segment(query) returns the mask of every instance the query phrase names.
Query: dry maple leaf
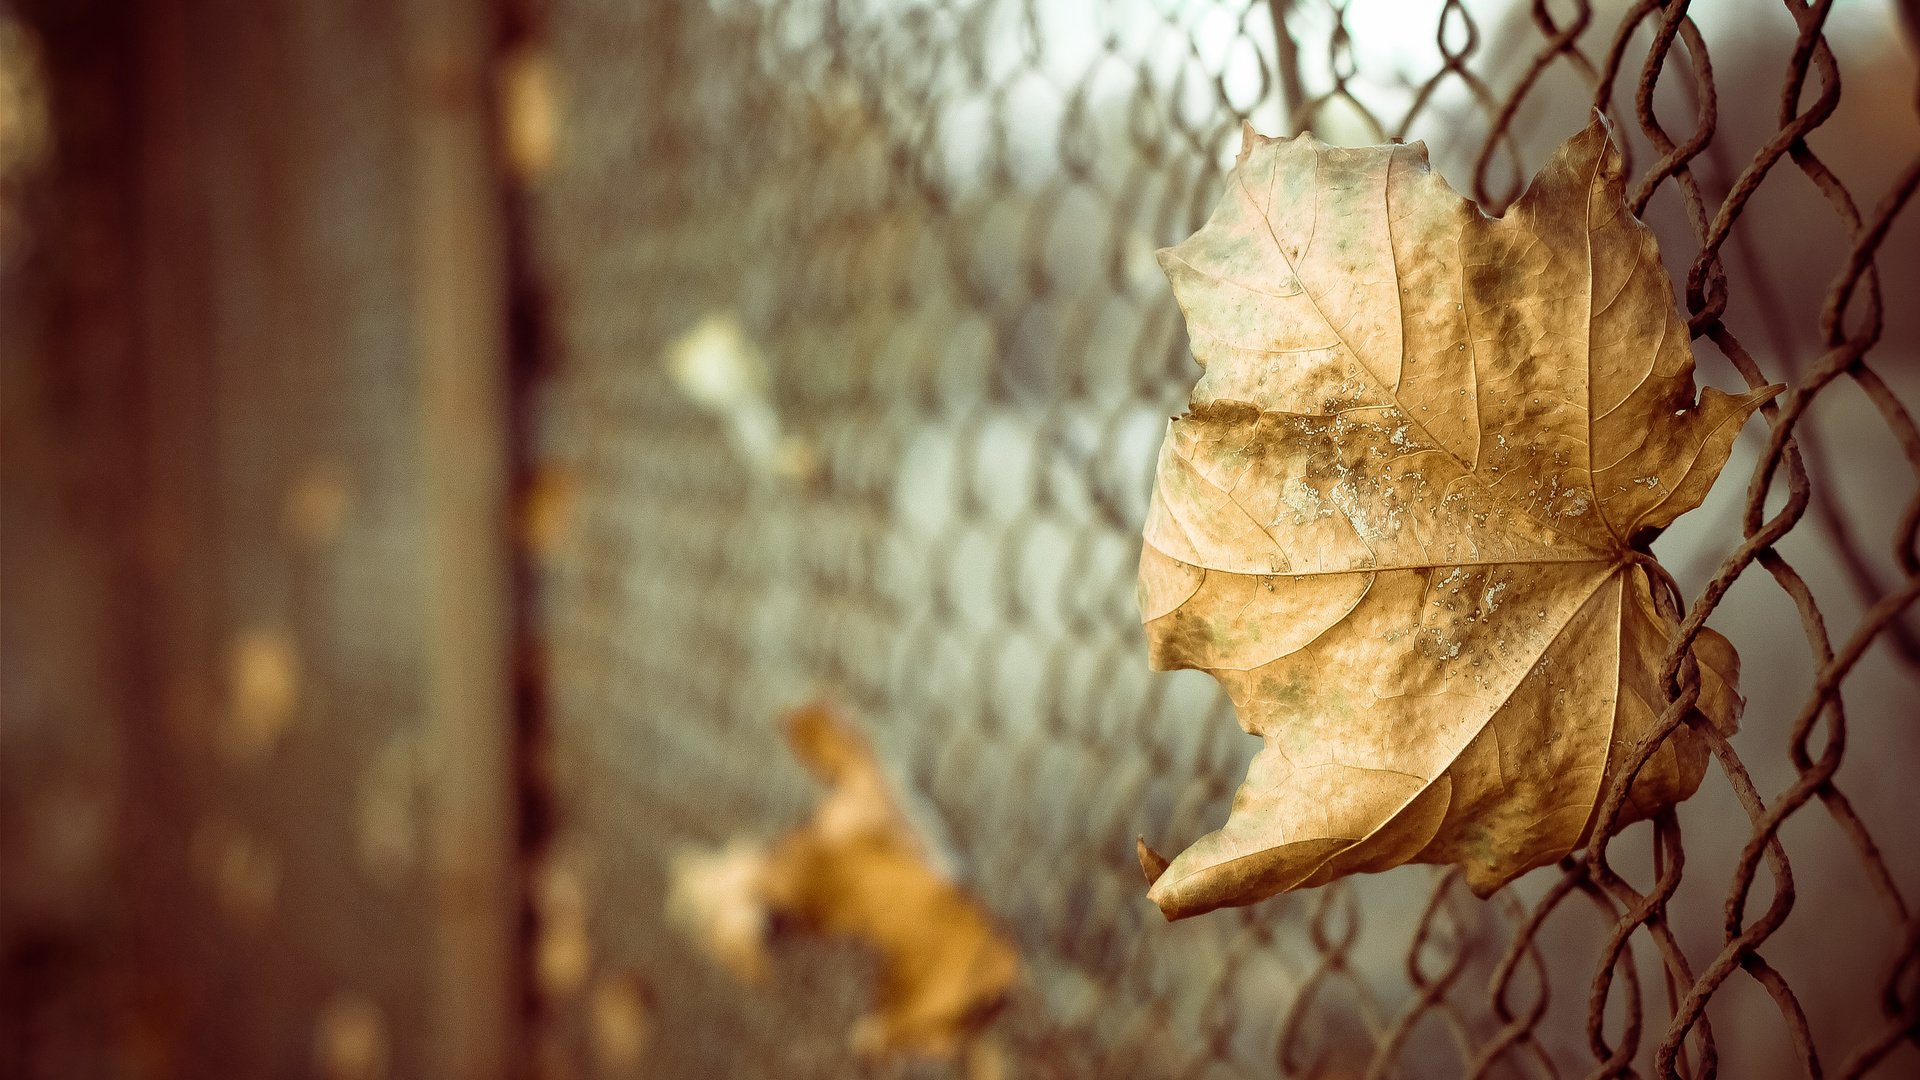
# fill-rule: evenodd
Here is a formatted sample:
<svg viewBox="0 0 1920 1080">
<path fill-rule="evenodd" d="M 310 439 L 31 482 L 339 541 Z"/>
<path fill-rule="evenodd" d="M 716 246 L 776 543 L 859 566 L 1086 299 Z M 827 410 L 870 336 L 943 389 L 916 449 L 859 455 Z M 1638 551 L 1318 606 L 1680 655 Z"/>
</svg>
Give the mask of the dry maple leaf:
<svg viewBox="0 0 1920 1080">
<path fill-rule="evenodd" d="M 765 891 L 771 908 L 803 928 L 864 939 L 879 952 L 881 967 L 877 1012 L 859 1022 L 854 1034 L 855 1047 L 870 1054 L 899 1051 L 951 1058 L 999 1008 L 1018 975 L 1018 956 L 986 913 L 954 883 L 931 868 L 925 847 L 891 796 L 885 778 L 865 740 L 824 705 L 800 709 L 788 718 L 788 738 L 796 754 L 829 789 L 809 822 L 780 839 L 771 849 Z"/>
<path fill-rule="evenodd" d="M 901 1052 L 948 1059 L 966 1046 L 1004 1002 L 1019 973 L 1017 954 L 982 908 L 933 865 L 926 845 L 901 810 L 866 741 L 825 706 L 815 705 L 797 711 L 787 719 L 787 738 L 797 757 L 829 788 L 809 821 L 780 837 L 764 853 L 733 850 L 726 867 L 737 872 L 716 895 L 716 857 L 684 859 L 676 870 L 676 894 L 693 898 L 714 925 L 695 928 L 705 942 L 740 975 L 757 976 L 765 964 L 759 948 L 742 948 L 740 929 L 751 921 L 738 913 L 756 913 L 789 930 L 855 937 L 873 946 L 881 959 L 877 1011 L 858 1022 L 852 1037 L 857 1051 L 873 1054 Z"/>
<path fill-rule="evenodd" d="M 1581 844 L 1616 765 L 1651 729 L 1665 701 L 1658 678 L 1675 624 L 1658 610 L 1634 543 L 1701 502 L 1742 424 L 1778 387 L 1733 397 L 1709 387 L 1696 402 L 1690 346 L 1650 231 L 1624 208 L 1620 158 L 1600 117 L 1560 149 L 1506 216 L 1490 219 L 1430 171 L 1423 144 L 1347 149 L 1250 131 L 1221 203 L 1199 233 L 1160 254 L 1205 373 L 1162 444 L 1138 587 L 1153 667 L 1205 669 L 1227 689 L 1244 729 L 1264 739 L 1225 825 L 1166 863 L 1141 845 L 1152 899 L 1173 919 L 1407 862 L 1458 863 L 1481 895 Z M 1705 741 L 1682 725 L 1636 775 L 1621 821 L 1643 818 L 1695 791 L 1705 770 Z M 1694 644 L 1703 688 L 1696 711 L 1722 731 L 1738 722 L 1737 658 L 1727 640 L 1707 629 Z"/>
</svg>

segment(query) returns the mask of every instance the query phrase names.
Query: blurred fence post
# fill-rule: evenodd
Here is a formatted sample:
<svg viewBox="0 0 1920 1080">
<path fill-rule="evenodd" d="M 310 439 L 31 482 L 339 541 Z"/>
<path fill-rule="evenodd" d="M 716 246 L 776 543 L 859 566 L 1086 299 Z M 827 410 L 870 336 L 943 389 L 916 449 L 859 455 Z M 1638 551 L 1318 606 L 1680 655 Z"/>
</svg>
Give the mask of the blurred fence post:
<svg viewBox="0 0 1920 1080">
<path fill-rule="evenodd" d="M 117 327 L 126 335 L 111 372 L 79 384 L 111 407 L 57 435 L 74 454 L 113 455 L 114 467 L 74 496 L 100 507 L 109 544 L 126 570 L 111 599 L 132 659 L 111 668 L 120 857 L 113 1024 L 100 1038 L 120 1075 L 155 1077 L 310 1075 L 346 1080 L 408 1076 L 495 1077 L 514 1072 L 518 1052 L 511 959 L 517 914 L 512 793 L 503 250 L 490 104 L 494 6 L 481 0 L 414 0 L 405 4 L 98 2 L 75 18 L 52 0 L 24 8 L 55 59 L 96 39 L 120 42 L 128 68 L 104 104 L 121 118 L 117 133 L 61 143 L 52 197 L 80 170 L 119 193 L 126 221 L 101 262 L 125 267 L 127 295 L 59 310 L 9 369 L 60 371 L 73 327 Z M 61 1057 L 23 1059 L 26 1076 L 91 1074 Z M 68 264 L 77 233 L 69 223 L 35 238 Z M 56 138 L 87 133 L 59 127 L 74 85 L 54 86 Z M 51 760 L 10 762 L 23 776 L 62 768 Z M 9 656 L 45 649 L 10 633 Z"/>
</svg>

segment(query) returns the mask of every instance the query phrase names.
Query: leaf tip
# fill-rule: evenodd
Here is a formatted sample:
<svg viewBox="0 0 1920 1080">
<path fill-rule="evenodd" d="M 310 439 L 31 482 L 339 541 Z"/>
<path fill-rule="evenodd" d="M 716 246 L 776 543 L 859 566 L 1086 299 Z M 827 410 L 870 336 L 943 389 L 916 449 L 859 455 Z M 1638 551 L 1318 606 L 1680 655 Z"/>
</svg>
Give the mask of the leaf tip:
<svg viewBox="0 0 1920 1080">
<path fill-rule="evenodd" d="M 871 752 L 860 735 L 841 719 L 833 706 L 824 701 L 815 701 L 789 712 L 783 719 L 786 737 L 797 758 L 824 783 L 833 784 L 851 763 L 870 758 Z"/>
<path fill-rule="evenodd" d="M 1692 646 L 1692 652 L 1698 664 L 1701 681 L 1700 697 L 1694 709 L 1724 736 L 1730 736 L 1738 730 L 1746 702 L 1738 690 L 1741 664 L 1738 652 L 1726 637 L 1710 627 L 1702 627 Z"/>
<path fill-rule="evenodd" d="M 1241 132 L 1242 142 L 1236 158 L 1236 166 L 1243 164 L 1255 149 L 1264 144 L 1274 140 L 1260 134 L 1256 131 L 1248 120 L 1243 119 Z"/>
<path fill-rule="evenodd" d="M 1624 163 L 1611 121 L 1600 109 L 1594 108 L 1586 126 L 1563 141 L 1529 185 L 1521 200 L 1545 207 L 1560 205 L 1577 205 L 1594 191 L 1605 191 L 1607 203 L 1625 204 Z"/>
<path fill-rule="evenodd" d="M 1471 862 L 1465 866 L 1465 879 L 1469 890 L 1477 899 L 1485 900 L 1491 897 L 1507 884 L 1513 875 L 1502 872 L 1490 864 Z"/>
<path fill-rule="evenodd" d="M 1136 837 L 1136 855 L 1147 884 L 1150 888 L 1156 883 L 1170 864 L 1169 860 L 1152 849 L 1142 837 Z"/>
</svg>

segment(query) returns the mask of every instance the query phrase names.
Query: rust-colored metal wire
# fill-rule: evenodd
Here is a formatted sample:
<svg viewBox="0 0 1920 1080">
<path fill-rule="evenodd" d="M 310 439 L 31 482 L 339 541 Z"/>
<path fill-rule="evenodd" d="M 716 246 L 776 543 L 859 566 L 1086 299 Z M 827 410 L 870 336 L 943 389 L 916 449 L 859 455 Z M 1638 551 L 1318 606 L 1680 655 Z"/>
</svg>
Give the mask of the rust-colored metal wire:
<svg viewBox="0 0 1920 1080">
<path fill-rule="evenodd" d="M 904 784 L 925 798 L 970 886 L 1012 927 L 1033 976 L 994 1036 L 1019 1076 L 1891 1076 L 1920 1060 L 1920 926 L 1898 866 L 1838 781 L 1849 738 L 1847 680 L 1878 641 L 1914 660 L 1906 616 L 1920 590 L 1920 428 L 1877 364 L 1887 314 L 1877 262 L 1920 185 L 1920 156 L 1864 204 L 1813 144 L 1842 101 L 1829 1 L 1783 0 L 1792 25 L 1774 113 L 1755 140 L 1751 63 L 1735 98 L 1687 1 L 1431 3 L 1439 65 L 1385 93 L 1359 62 L 1371 28 L 1349 0 L 1172 4 L 948 0 L 874 12 L 855 4 L 747 0 L 634 15 L 611 1 L 555 2 L 545 20 L 560 69 L 576 72 L 573 136 L 591 146 L 547 181 L 534 217 L 551 274 L 564 364 L 549 388 L 552 454 L 578 473 L 581 522 L 547 570 L 561 851 L 620 905 L 666 889 L 662 850 L 790 822 L 807 791 L 765 748 L 778 710 L 825 686 L 867 723 Z M 1693 595 L 1649 559 L 1661 601 L 1680 623 L 1660 726 L 1618 770 L 1585 848 L 1489 902 L 1474 901 L 1454 875 L 1407 869 L 1169 928 L 1149 916 L 1124 860 L 1141 823 L 1192 836 L 1217 816 L 1244 760 L 1221 698 L 1202 682 L 1144 675 L 1130 587 L 1153 444 L 1192 376 L 1175 315 L 1146 253 L 1191 231 L 1210 208 L 1242 120 L 1369 141 L 1421 134 L 1465 168 L 1466 187 L 1492 213 L 1514 200 L 1555 133 L 1573 131 L 1591 106 L 1612 116 L 1632 159 L 1631 209 L 1657 218 L 1693 336 L 1749 384 L 1790 383 L 1766 418 L 1730 552 Z M 823 953 L 784 966 L 765 991 L 734 990 L 672 932 L 639 919 L 603 927 L 598 947 L 648 980 L 660 1010 L 659 1075 L 846 1075 L 840 1039 L 859 984 Z M 1615 824 L 1632 777 L 1701 692 L 1688 645 L 1739 584 L 1765 575 L 1797 613 L 1812 671 L 1803 701 L 1755 700 L 1743 736 L 1701 729 L 1719 767 L 1709 780 L 1740 832 L 1700 833 L 1690 805 L 1625 834 Z M 1821 1024 L 1774 954 L 1801 902 L 1788 849 L 1814 803 L 1859 875 L 1859 892 L 1809 940 L 1870 941 L 1882 967 L 1855 987 L 1849 1030 Z M 686 401 L 656 358 L 706 317 L 733 322 L 767 364 L 766 404 L 796 451 L 769 464 Z M 1811 410 L 1844 383 L 1858 389 L 1900 453 L 1891 551 L 1860 550 L 1861 521 L 1816 475 Z M 1812 186 L 1840 251 L 1812 331 L 1786 326 L 1756 261 L 1788 174 Z M 1809 549 L 1842 569 L 1853 625 L 1836 628 L 1800 568 Z M 1850 783 L 1899 784 L 1915 767 L 1909 750 L 1849 769 Z M 1912 821 L 1880 820 L 1881 838 L 1911 848 Z"/>
</svg>

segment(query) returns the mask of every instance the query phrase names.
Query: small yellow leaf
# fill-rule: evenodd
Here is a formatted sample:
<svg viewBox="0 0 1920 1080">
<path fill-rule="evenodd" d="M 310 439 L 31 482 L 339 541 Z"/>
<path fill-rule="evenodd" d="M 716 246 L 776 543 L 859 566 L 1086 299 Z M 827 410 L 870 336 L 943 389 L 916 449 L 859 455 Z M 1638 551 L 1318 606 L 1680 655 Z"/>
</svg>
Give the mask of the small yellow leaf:
<svg viewBox="0 0 1920 1080">
<path fill-rule="evenodd" d="M 292 542 L 308 550 L 321 549 L 336 539 L 347 517 L 352 501 L 351 480 L 345 468 L 337 462 L 318 462 L 305 469 L 285 494 L 281 516 L 282 532 Z"/>
<path fill-rule="evenodd" d="M 521 542 L 535 557 L 549 557 L 559 551 L 572 525 L 576 501 L 577 483 L 571 470 L 559 465 L 547 465 L 538 469 L 524 495 L 521 508 Z"/>
<path fill-rule="evenodd" d="M 597 1061 L 603 1074 L 611 1076 L 637 1076 L 653 1036 L 653 1008 L 647 988 L 636 978 L 624 976 L 603 976 L 597 984 L 591 1000 L 592 1040 Z"/>
<path fill-rule="evenodd" d="M 674 383 L 687 399 L 724 423 L 730 441 L 741 460 L 763 474 L 792 482 L 811 482 L 821 467 L 818 453 L 809 442 L 785 429 L 770 393 L 770 379 L 767 358 L 732 312 L 718 311 L 709 314 L 670 345 L 665 362 Z"/>
<path fill-rule="evenodd" d="M 425 771 L 419 737 L 412 732 L 404 731 L 391 737 L 363 769 L 356 794 L 357 846 L 360 863 L 369 876 L 385 884 L 396 884 L 413 869 L 419 855 L 421 805 L 426 797 Z"/>
<path fill-rule="evenodd" d="M 797 756 L 828 788 L 811 819 L 763 850 L 741 841 L 714 855 L 684 854 L 675 862 L 670 913 L 691 926 L 714 954 L 742 977 L 758 977 L 765 969 L 764 937 L 773 918 L 792 931 L 851 937 L 870 945 L 881 960 L 876 1010 L 856 1023 L 849 1040 L 860 1055 L 906 1054 L 949 1060 L 968 1048 L 1004 1002 L 1020 971 L 1017 953 L 977 902 L 930 865 L 926 845 L 901 811 L 866 741 L 826 706 L 815 705 L 796 711 L 787 720 L 788 741 Z"/>
<path fill-rule="evenodd" d="M 520 46 L 510 51 L 501 61 L 498 77 L 503 157 L 514 174 L 526 183 L 538 182 L 552 166 L 557 142 L 557 109 L 550 63 L 544 52 L 534 47 Z"/>
<path fill-rule="evenodd" d="M 671 345 L 666 363 L 676 386 L 695 404 L 723 416 L 765 400 L 769 380 L 765 358 L 745 332 L 737 318 L 728 312 L 710 313 Z"/>
<path fill-rule="evenodd" d="M 1505 217 L 1489 218 L 1431 173 L 1422 144 L 1340 149 L 1308 137 L 1273 141 L 1251 133 L 1220 205 L 1198 234 L 1160 254 L 1205 372 L 1161 448 L 1138 585 L 1154 667 L 1205 669 L 1227 689 L 1245 729 L 1263 739 L 1224 828 L 1198 840 L 1164 867 L 1141 845 L 1151 898 L 1173 919 L 1409 862 L 1459 864 L 1480 895 L 1580 845 L 1619 762 L 1653 727 L 1665 699 L 1657 680 L 1676 625 L 1658 610 L 1635 543 L 1701 502 L 1743 423 L 1778 387 L 1732 396 L 1710 388 L 1696 399 L 1690 342 L 1650 232 L 1625 209 L 1620 159 L 1599 117 L 1564 145 Z M 1705 742 L 1682 726 L 1637 774 L 1622 820 L 1637 820 L 1692 794 L 1705 771 Z M 1709 629 L 1693 645 L 1701 670 L 1700 720 L 1730 732 L 1738 718 L 1737 656 Z"/>
<path fill-rule="evenodd" d="M 537 903 L 540 929 L 536 954 L 536 974 L 542 991 L 550 997 L 570 996 L 582 987 L 589 973 L 592 949 L 589 932 L 587 894 L 584 884 L 566 856 L 557 854 L 547 860 L 538 875 Z"/>
<path fill-rule="evenodd" d="M 228 669 L 228 709 L 220 747 L 230 760 L 241 763 L 253 762 L 267 754 L 275 747 L 293 721 L 299 693 L 300 673 L 296 644 L 291 633 L 278 626 L 254 626 L 236 633 L 229 644 Z"/>
<path fill-rule="evenodd" d="M 210 890 L 223 914 L 249 926 L 262 926 L 272 914 L 279 894 L 280 864 L 273 851 L 250 832 L 231 820 L 215 818 L 197 824 L 189 840 L 189 860 L 204 886 Z"/>
<path fill-rule="evenodd" d="M 386 1023 L 378 1007 L 371 1000 L 356 994 L 345 994 L 333 998 L 323 1007 L 316 1021 L 314 1051 L 316 1072 L 326 1080 L 384 1080 L 390 1069 L 390 1046 Z"/>
</svg>

